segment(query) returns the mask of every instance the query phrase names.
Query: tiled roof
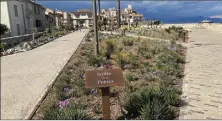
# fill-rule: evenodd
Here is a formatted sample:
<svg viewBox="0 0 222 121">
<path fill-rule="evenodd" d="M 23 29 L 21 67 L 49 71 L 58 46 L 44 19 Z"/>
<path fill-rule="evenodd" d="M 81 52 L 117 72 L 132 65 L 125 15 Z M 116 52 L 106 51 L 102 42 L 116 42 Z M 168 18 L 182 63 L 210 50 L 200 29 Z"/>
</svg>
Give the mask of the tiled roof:
<svg viewBox="0 0 222 121">
<path fill-rule="evenodd" d="M 74 12 L 74 14 L 87 13 L 85 14 L 89 13 L 87 14 L 92 14 L 92 11 L 87 9 L 79 9 L 81 10 L 76 10 L 78 11 Z"/>
</svg>

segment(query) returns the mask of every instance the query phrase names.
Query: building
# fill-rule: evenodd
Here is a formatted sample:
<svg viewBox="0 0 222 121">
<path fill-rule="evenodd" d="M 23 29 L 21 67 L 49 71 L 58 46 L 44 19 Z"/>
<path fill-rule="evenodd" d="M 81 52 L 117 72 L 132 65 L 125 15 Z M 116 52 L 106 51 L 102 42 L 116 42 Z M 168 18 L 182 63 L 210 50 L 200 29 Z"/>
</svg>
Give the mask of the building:
<svg viewBox="0 0 222 121">
<path fill-rule="evenodd" d="M 128 6 L 129 7 L 125 8 L 124 9 L 121 13 L 121 21 L 128 22 L 132 23 L 135 22 L 143 21 L 144 19 L 143 14 L 136 13 L 138 12 L 135 10 L 133 10 L 132 5 L 128 5 Z"/>
<path fill-rule="evenodd" d="M 143 21 L 144 18 L 142 14 L 137 13 L 137 11 L 135 10 L 133 10 L 132 5 L 128 5 L 126 9 L 125 7 L 121 12 L 121 21 L 122 23 L 126 23 L 130 22 L 131 23 L 139 21 Z M 116 23 L 117 21 L 117 12 L 119 10 L 114 8 L 114 7 L 112 8 L 106 9 L 102 9 L 101 12 L 101 16 L 108 19 L 108 21 L 109 19 L 108 24 L 113 18 Z"/>
<path fill-rule="evenodd" d="M 106 9 L 102 9 L 101 12 L 101 16 L 106 18 L 110 18 L 117 17 L 117 8 L 116 10 L 114 6 L 113 8 Z"/>
<path fill-rule="evenodd" d="M 32 32 L 32 28 L 36 27 L 38 30 L 39 31 L 44 31 L 45 29 L 45 8 L 42 6 L 32 1 L 28 0 L 2 0 L 1 3 L 1 24 L 5 24 L 10 30 L 10 36 L 22 35 L 27 34 Z"/>
<path fill-rule="evenodd" d="M 55 14 L 55 10 L 54 10 L 47 8 L 46 7 L 45 16 L 45 24 L 46 26 L 44 27 L 51 29 L 55 27 L 56 27 L 56 21 L 55 18 L 56 20 L 55 16 L 56 18 Z"/>
<path fill-rule="evenodd" d="M 55 13 L 55 21 L 56 27 L 57 29 L 61 29 L 62 27 L 63 15 L 62 11 L 56 10 Z"/>
<path fill-rule="evenodd" d="M 82 10 L 77 10 L 75 13 L 74 11 L 72 15 L 71 13 L 72 21 L 73 19 L 73 24 L 74 26 L 78 25 L 82 25 L 81 24 L 86 27 L 88 27 L 93 24 L 93 22 L 92 11 L 87 9 L 80 9 Z"/>
<path fill-rule="evenodd" d="M 69 30 L 73 29 L 73 25 L 72 14 L 68 12 L 64 11 L 65 12 L 62 12 L 63 17 L 62 22 L 63 29 L 64 28 Z"/>
</svg>

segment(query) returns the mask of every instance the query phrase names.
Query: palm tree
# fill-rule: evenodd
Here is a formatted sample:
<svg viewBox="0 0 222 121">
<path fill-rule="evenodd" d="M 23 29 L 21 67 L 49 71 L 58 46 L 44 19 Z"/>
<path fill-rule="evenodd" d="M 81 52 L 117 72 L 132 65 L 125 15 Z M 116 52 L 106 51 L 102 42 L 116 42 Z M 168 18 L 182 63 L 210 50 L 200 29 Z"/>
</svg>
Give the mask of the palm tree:
<svg viewBox="0 0 222 121">
<path fill-rule="evenodd" d="M 121 22 L 120 17 L 120 0 L 118 0 L 118 18 L 117 16 L 118 27 L 120 27 L 120 20 Z"/>
</svg>

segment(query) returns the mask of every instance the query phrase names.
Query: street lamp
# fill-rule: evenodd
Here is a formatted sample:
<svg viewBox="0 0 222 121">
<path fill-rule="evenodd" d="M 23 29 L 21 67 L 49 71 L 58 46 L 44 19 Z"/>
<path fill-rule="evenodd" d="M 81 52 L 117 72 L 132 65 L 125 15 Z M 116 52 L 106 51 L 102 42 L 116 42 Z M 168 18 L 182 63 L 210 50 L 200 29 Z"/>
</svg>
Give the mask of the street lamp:
<svg viewBox="0 0 222 121">
<path fill-rule="evenodd" d="M 99 46 L 98 35 L 98 31 L 97 16 L 97 11 L 96 4 L 96 0 L 93 0 L 93 20 L 94 32 L 95 46 L 95 55 L 98 56 L 99 54 Z"/>
</svg>

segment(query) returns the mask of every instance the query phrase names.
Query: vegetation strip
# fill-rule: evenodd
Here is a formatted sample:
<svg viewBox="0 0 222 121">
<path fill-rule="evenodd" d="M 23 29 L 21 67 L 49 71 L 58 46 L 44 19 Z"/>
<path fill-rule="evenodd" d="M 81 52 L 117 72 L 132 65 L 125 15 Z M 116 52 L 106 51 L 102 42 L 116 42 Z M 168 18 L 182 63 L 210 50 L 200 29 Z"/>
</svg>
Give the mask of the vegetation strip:
<svg viewBox="0 0 222 121">
<path fill-rule="evenodd" d="M 126 82 L 125 87 L 111 87 L 111 102 L 111 119 L 174 119 L 178 117 L 178 111 L 181 101 L 180 96 L 182 92 L 180 87 L 182 82 L 183 74 L 183 65 L 185 61 L 184 48 L 180 45 L 172 42 L 170 43 L 163 41 L 145 39 L 111 35 L 101 35 L 100 42 L 100 56 L 98 57 L 94 56 L 94 42 L 89 39 L 93 36 L 91 32 L 85 42 L 81 44 L 77 51 L 70 60 L 57 80 L 46 98 L 43 102 L 33 119 L 67 119 L 71 120 L 76 119 L 101 119 L 101 103 L 100 90 L 94 89 L 88 89 L 84 88 L 84 73 L 86 69 L 99 68 L 107 68 L 118 67 L 122 69 L 125 76 Z"/>
<path fill-rule="evenodd" d="M 76 52 L 82 43 L 85 39 L 88 34 L 88 31 L 85 36 L 83 38 L 81 42 L 77 48 L 73 53 L 71 57 L 68 59 L 66 63 L 59 72 L 58 74 L 52 83 L 52 84 L 49 85 L 48 88 L 38 103 L 35 107 L 30 115 L 27 119 L 29 120 L 33 119 L 34 116 L 36 112 L 41 105 L 43 101 L 44 101 L 52 87 L 54 86 L 55 82 L 61 74 L 63 71 L 63 70 L 70 61 L 72 57 Z"/>
</svg>

